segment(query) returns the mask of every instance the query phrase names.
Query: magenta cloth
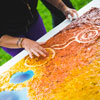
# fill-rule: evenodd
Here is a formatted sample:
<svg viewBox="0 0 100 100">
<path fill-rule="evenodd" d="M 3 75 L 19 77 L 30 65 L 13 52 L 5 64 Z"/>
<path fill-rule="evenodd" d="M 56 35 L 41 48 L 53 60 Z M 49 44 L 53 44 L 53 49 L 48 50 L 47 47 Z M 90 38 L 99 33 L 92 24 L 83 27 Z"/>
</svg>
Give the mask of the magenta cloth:
<svg viewBox="0 0 100 100">
<path fill-rule="evenodd" d="M 41 37 L 46 34 L 46 30 L 43 24 L 43 22 L 40 16 L 39 16 L 37 21 L 30 27 L 28 32 L 26 34 L 18 36 L 19 37 L 25 37 L 35 41 Z M 25 49 L 11 49 L 3 47 L 2 48 L 2 49 L 12 56 L 14 57 L 15 56 L 23 50 Z"/>
</svg>

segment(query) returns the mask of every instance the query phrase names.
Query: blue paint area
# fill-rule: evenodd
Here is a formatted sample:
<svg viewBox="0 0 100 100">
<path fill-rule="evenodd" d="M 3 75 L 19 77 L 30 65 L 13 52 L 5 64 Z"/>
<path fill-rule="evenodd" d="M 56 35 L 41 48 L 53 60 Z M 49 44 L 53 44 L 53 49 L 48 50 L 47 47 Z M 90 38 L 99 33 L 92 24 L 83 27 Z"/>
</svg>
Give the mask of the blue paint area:
<svg viewBox="0 0 100 100">
<path fill-rule="evenodd" d="M 0 92 L 0 100 L 29 100 L 29 98 L 27 96 L 27 89 L 25 87 L 23 90 L 19 91 L 9 91 L 11 92 L 7 91 Z"/>
<path fill-rule="evenodd" d="M 19 83 L 23 83 L 23 82 L 32 78 L 34 74 L 33 71 L 30 70 L 26 72 L 18 72 L 13 75 L 12 76 L 10 80 L 10 83 L 18 84 Z"/>
</svg>

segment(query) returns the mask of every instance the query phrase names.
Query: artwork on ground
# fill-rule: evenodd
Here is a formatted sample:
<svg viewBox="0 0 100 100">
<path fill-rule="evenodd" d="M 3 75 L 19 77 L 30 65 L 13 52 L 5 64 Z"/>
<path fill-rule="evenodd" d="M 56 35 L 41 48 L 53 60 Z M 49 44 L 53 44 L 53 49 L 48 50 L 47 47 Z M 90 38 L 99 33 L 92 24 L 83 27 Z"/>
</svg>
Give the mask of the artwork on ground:
<svg viewBox="0 0 100 100">
<path fill-rule="evenodd" d="M 47 58 L 40 57 L 38 58 L 34 56 L 33 56 L 32 60 L 29 56 L 27 56 L 20 61 L 5 72 L 0 75 L 0 100 L 5 100 L 9 97 L 9 100 L 100 100 L 100 8 L 92 8 L 91 10 L 87 12 L 82 16 L 74 21 L 68 26 L 61 31 L 56 35 L 47 41 L 45 45 L 42 46 L 47 50 L 48 54 L 49 53 Z"/>
</svg>

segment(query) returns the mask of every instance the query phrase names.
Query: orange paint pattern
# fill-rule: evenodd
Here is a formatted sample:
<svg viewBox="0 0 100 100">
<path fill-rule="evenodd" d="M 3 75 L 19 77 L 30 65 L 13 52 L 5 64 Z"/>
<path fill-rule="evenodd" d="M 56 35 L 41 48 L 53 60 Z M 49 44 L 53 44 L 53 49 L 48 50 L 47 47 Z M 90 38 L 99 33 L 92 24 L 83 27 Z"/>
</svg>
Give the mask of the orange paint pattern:
<svg viewBox="0 0 100 100">
<path fill-rule="evenodd" d="M 99 45 L 98 47 L 98 41 L 100 40 L 95 40 L 91 42 L 93 43 L 85 43 L 87 44 L 81 43 L 81 44 L 75 41 L 69 45 L 69 46 L 64 49 L 59 50 L 55 50 L 56 54 L 55 58 L 50 61 L 41 68 L 40 66 L 40 70 L 41 69 L 43 74 L 42 74 L 40 78 L 34 79 L 30 82 L 29 83 L 28 85 L 31 86 L 31 90 L 32 88 L 35 92 L 35 95 L 37 96 L 33 97 L 38 99 L 36 100 L 46 100 L 47 95 L 52 94 L 52 90 L 56 90 L 54 89 L 58 88 L 58 85 L 64 82 L 68 75 L 69 77 L 71 70 L 80 69 L 85 66 L 87 66 L 97 58 L 100 54 L 98 52 L 100 49 Z M 52 38 L 46 43 L 45 47 L 49 47 L 53 45 L 54 44 L 59 44 L 63 43 L 68 40 L 68 39 L 72 37 L 72 33 L 75 29 L 73 29 L 68 32 L 67 29 L 64 33 L 63 31 L 59 34 L 56 36 Z M 92 26 L 83 25 L 81 29 L 81 26 L 80 29 L 76 29 L 79 30 L 82 31 L 82 28 L 87 28 Z M 98 37 L 100 34 L 100 30 L 98 30 Z M 56 98 L 56 96 L 54 100 L 58 100 Z M 95 38 L 98 39 L 98 38 L 99 37 Z"/>
<path fill-rule="evenodd" d="M 51 59 L 45 63 L 40 66 L 35 66 L 34 65 L 38 64 L 43 63 L 43 60 L 36 60 L 33 64 L 34 59 L 29 59 L 28 64 L 33 65 L 34 67 L 30 67 L 25 65 L 25 64 L 27 57 L 26 57 L 19 62 L 11 68 L 6 72 L 1 75 L 0 78 L 4 81 L 0 83 L 0 93 L 1 91 L 10 90 L 8 91 L 19 89 L 19 87 L 24 88 L 26 87 L 28 90 L 28 94 L 29 100 L 100 100 L 100 9 L 98 8 L 92 8 L 92 9 L 76 20 L 71 23 L 71 24 L 61 31 L 56 35 L 47 41 L 45 45 L 42 46 L 45 48 L 50 48 L 55 51 L 55 56 Z M 27 70 L 31 70 L 34 71 L 34 75 L 35 74 L 33 78 L 21 84 L 16 85 L 12 84 L 9 84 L 9 77 L 7 80 L 7 76 L 11 77 L 10 76 L 19 71 L 26 72 Z M 48 51 L 50 54 L 51 55 L 50 51 Z M 5 86 L 7 87 L 5 89 L 4 85 Z"/>
</svg>

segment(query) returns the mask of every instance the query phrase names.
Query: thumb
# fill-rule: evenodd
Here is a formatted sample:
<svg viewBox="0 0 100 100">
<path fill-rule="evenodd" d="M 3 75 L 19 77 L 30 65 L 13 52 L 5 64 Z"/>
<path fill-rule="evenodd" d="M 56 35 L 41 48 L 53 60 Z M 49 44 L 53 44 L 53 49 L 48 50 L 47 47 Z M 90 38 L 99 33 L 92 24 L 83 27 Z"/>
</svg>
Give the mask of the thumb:
<svg viewBox="0 0 100 100">
<path fill-rule="evenodd" d="M 42 45 L 46 43 L 47 42 L 38 42 L 39 45 Z"/>
</svg>

